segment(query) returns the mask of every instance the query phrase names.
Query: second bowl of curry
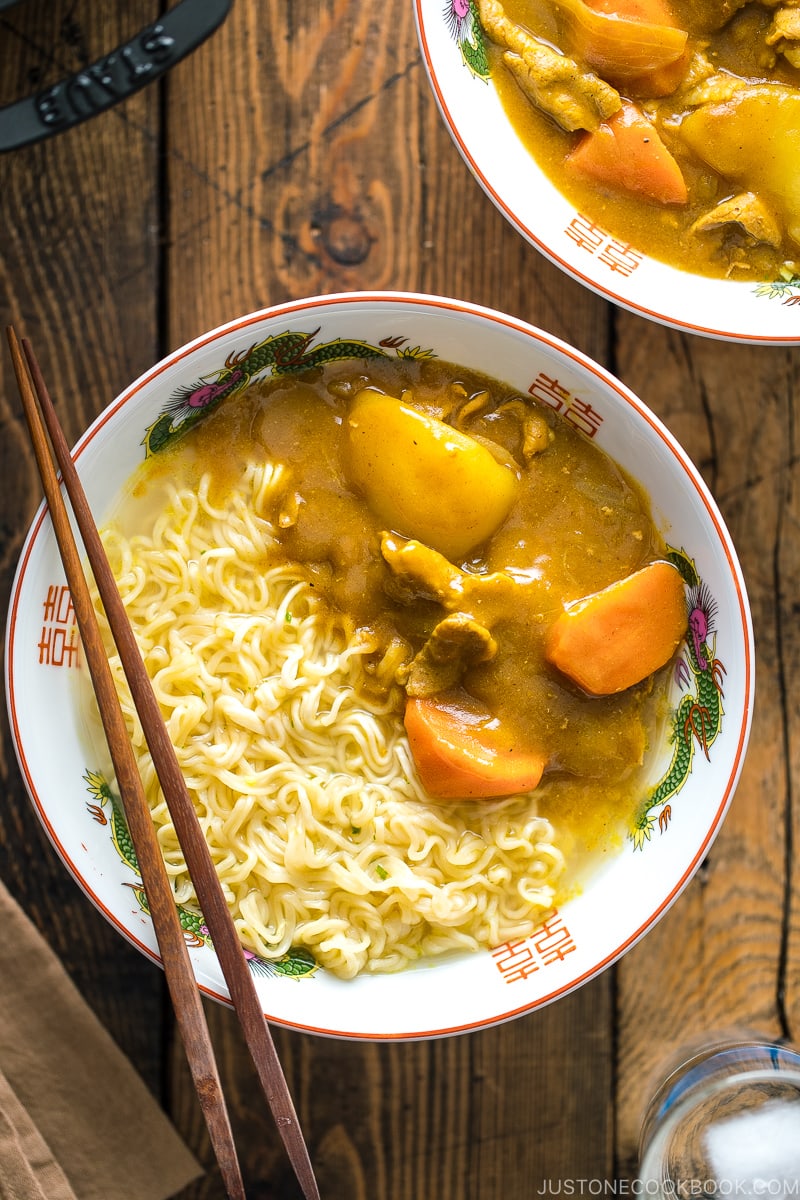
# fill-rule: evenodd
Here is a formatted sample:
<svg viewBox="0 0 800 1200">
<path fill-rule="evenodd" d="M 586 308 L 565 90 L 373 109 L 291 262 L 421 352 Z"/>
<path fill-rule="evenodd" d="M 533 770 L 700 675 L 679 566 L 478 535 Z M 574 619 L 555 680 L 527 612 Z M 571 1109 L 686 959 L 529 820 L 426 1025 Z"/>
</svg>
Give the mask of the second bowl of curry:
<svg viewBox="0 0 800 1200">
<path fill-rule="evenodd" d="M 686 0 L 446 0 L 415 0 L 420 43 L 434 93 L 456 145 L 485 191 L 520 232 L 555 263 L 605 297 L 640 314 L 689 331 L 732 340 L 773 343 L 800 342 L 800 23 L 795 5 L 726 0 L 699 4 Z"/>
</svg>

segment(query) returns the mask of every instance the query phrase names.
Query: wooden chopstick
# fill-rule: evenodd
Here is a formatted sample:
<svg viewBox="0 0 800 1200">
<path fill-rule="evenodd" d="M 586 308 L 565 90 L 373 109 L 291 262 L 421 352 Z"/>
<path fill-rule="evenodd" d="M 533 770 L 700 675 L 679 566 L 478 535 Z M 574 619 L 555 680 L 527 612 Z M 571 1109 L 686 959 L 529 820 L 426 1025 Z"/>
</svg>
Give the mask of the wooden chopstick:
<svg viewBox="0 0 800 1200">
<path fill-rule="evenodd" d="M 196 1089 L 226 1191 L 231 1200 L 244 1200 L 245 1193 L 227 1110 L 200 995 L 191 966 L 186 940 L 162 857 L 89 592 L 34 395 L 32 383 L 14 329 L 7 330 L 19 390 L 74 609 L 130 833 L 132 839 L 175 1013 Z"/>
<path fill-rule="evenodd" d="M 283 1071 L 202 830 L 197 820 L 186 784 L 90 509 L 40 369 L 27 339 L 21 340 L 38 401 L 130 689 L 183 853 L 250 1053 L 280 1135 L 306 1200 L 320 1200 L 317 1182 Z"/>
</svg>

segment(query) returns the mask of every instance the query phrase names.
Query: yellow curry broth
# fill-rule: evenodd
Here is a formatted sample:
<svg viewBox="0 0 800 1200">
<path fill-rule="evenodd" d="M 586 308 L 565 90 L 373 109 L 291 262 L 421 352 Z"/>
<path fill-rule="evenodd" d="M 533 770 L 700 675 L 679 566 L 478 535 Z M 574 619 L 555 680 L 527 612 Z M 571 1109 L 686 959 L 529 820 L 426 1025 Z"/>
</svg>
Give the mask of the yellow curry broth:
<svg viewBox="0 0 800 1200">
<path fill-rule="evenodd" d="M 741 175 L 731 178 L 715 170 L 687 144 L 680 131 L 684 118 L 698 107 L 698 97 L 686 83 L 666 97 L 653 97 L 615 83 L 622 98 L 633 100 L 653 122 L 666 147 L 676 159 L 689 191 L 686 205 L 660 204 L 580 176 L 564 160 L 582 136 L 582 131 L 567 132 L 529 101 L 502 60 L 502 48 L 489 40 L 487 47 L 494 82 L 506 113 L 532 156 L 575 208 L 612 235 L 655 258 L 682 269 L 714 277 L 757 280 L 777 277 L 782 272 L 800 272 L 800 246 L 787 232 L 787 217 L 776 200 L 750 178 L 743 162 Z M 776 8 L 747 2 L 719 29 L 721 4 L 698 4 L 691 0 L 671 0 L 676 24 L 689 33 L 689 48 L 703 56 L 706 64 L 697 81 L 707 72 L 722 73 L 745 83 L 776 83 L 800 90 L 800 72 L 765 43 Z M 780 233 L 780 244 L 772 245 L 756 239 L 740 225 L 730 223 L 700 231 L 692 228 L 720 203 L 749 190 L 757 193 L 776 217 Z M 555 0 L 504 0 L 502 7 L 509 19 L 545 42 L 569 53 L 556 14 Z M 757 145 L 766 129 L 748 130 L 748 135 Z M 757 120 L 752 112 L 747 121 Z"/>
<path fill-rule="evenodd" d="M 476 574 L 505 570 L 518 582 L 512 602 L 492 630 L 499 649 L 493 661 L 467 670 L 461 685 L 530 746 L 546 750 L 549 766 L 535 797 L 541 813 L 551 818 L 579 860 L 582 851 L 608 848 L 625 834 L 643 790 L 641 767 L 665 712 L 666 671 L 616 696 L 591 698 L 559 676 L 543 659 L 545 631 L 568 601 L 595 591 L 665 554 L 643 493 L 599 448 L 552 412 L 491 379 L 436 361 L 401 360 L 371 363 L 363 372 L 341 364 L 288 379 L 268 381 L 226 401 L 177 446 L 163 470 L 182 473 L 191 484 L 201 469 L 213 472 L 214 495 L 223 500 L 227 483 L 254 457 L 287 463 L 289 474 L 279 513 L 273 514 L 280 530 L 278 553 L 303 566 L 320 595 L 369 636 L 375 649 L 366 666 L 376 668 L 376 687 L 388 688 L 378 669 L 385 655 L 407 661 L 419 650 L 444 612 L 433 599 L 401 599 L 380 547 L 381 524 L 348 481 L 345 430 L 350 400 L 365 384 L 406 400 L 425 413 L 447 420 L 492 449 L 499 462 L 514 463 L 520 479 L 516 502 L 500 530 L 467 561 L 456 565 Z M 520 411 L 538 411 L 540 451 L 524 462 Z M 402 717 L 402 692 L 395 687 L 398 703 L 398 720 Z"/>
</svg>

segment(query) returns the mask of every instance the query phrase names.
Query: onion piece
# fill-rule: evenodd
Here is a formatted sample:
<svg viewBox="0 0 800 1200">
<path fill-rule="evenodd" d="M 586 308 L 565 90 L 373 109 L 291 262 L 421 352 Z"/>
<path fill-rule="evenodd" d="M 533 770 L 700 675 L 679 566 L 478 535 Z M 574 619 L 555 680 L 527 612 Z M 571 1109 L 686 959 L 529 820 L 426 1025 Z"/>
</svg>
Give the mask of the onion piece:
<svg viewBox="0 0 800 1200">
<path fill-rule="evenodd" d="M 581 0 L 553 0 L 555 7 L 561 11 L 571 40 L 570 52 L 580 55 L 593 69 L 611 78 L 620 80 L 665 67 L 677 61 L 685 50 L 688 38 L 688 32 L 675 27 L 641 21 L 594 11 Z"/>
</svg>

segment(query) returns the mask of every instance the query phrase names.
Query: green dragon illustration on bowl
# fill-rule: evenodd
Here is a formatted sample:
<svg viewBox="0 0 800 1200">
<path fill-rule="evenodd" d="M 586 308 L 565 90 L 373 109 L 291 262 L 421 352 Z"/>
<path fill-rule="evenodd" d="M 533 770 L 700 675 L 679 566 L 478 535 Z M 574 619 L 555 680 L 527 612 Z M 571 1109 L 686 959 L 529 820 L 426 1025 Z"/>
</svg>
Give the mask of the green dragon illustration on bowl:
<svg viewBox="0 0 800 1200">
<path fill-rule="evenodd" d="M 376 346 L 357 339 L 336 339 L 313 346 L 318 329 L 310 332 L 286 331 L 270 336 L 242 351 L 229 353 L 223 367 L 192 383 L 176 389 L 165 407 L 146 432 L 144 442 L 146 453 L 150 455 L 163 450 L 214 409 L 226 398 L 245 389 L 269 375 L 276 376 L 294 373 L 332 362 L 351 359 L 366 360 L 390 357 L 392 351 L 397 357 L 425 359 L 433 356 L 432 351 L 404 345 L 408 339 L 398 336 L 387 336 Z"/>
<path fill-rule="evenodd" d="M 636 816 L 631 836 L 636 849 L 641 849 L 651 837 L 657 823 L 662 834 L 672 818 L 671 801 L 683 786 L 691 773 L 696 747 L 701 750 L 706 759 L 710 759 L 710 751 L 722 728 L 724 663 L 716 657 L 715 600 L 699 576 L 693 561 L 684 551 L 669 547 L 667 556 L 680 572 L 687 588 L 688 630 L 685 646 L 675 667 L 675 679 L 683 693 L 672 714 L 669 741 L 673 749 L 670 763 L 665 773 L 644 799 Z"/>
<path fill-rule="evenodd" d="M 450 0 L 444 11 L 444 18 L 466 65 L 475 76 L 484 80 L 490 77 L 490 69 L 485 38 L 480 22 L 476 0 Z"/>
</svg>

